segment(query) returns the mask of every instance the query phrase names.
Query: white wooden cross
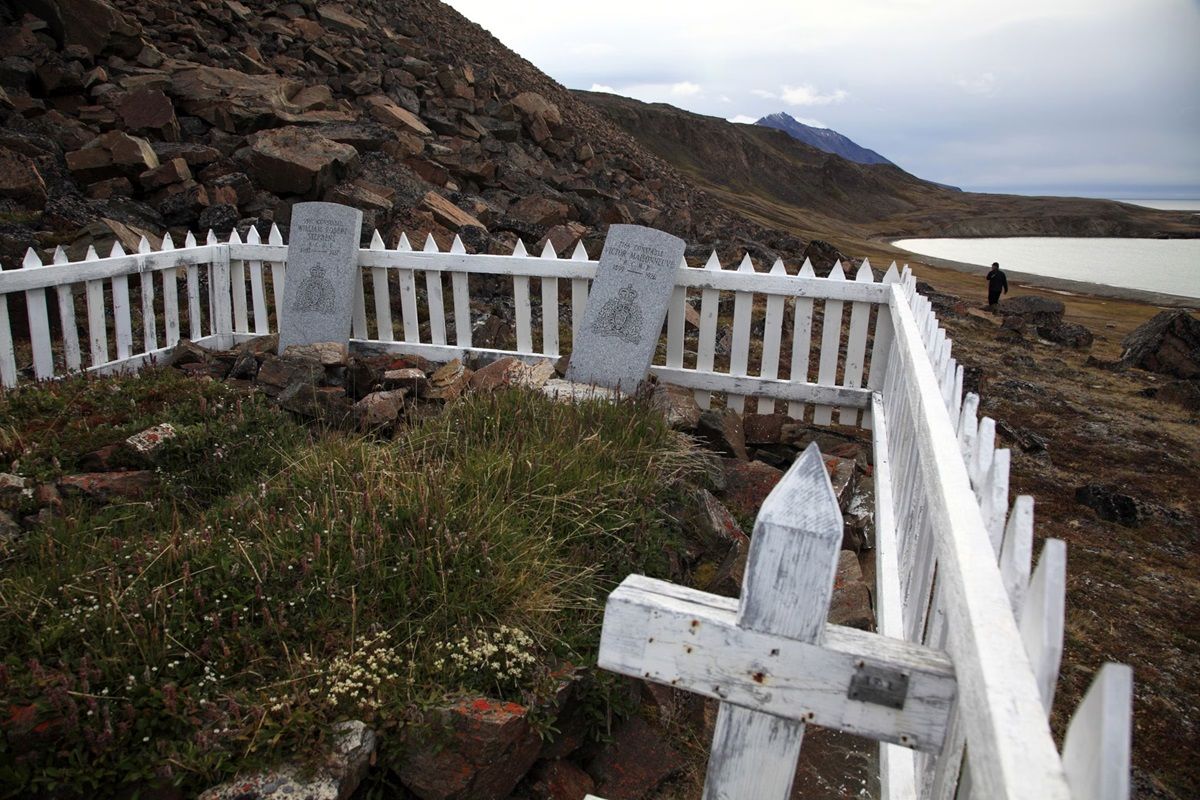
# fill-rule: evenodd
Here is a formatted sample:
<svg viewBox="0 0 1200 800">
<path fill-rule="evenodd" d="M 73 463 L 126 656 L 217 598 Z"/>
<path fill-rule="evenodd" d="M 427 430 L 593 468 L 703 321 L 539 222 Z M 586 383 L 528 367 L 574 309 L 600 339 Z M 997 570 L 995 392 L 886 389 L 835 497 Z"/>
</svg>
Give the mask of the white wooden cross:
<svg viewBox="0 0 1200 800">
<path fill-rule="evenodd" d="M 765 500 L 755 523 L 740 602 L 636 575 L 629 577 L 608 597 L 598 658 L 601 667 L 721 700 L 710 757 L 704 797 L 709 800 L 788 798 L 806 722 L 935 753 L 942 745 L 956 689 L 952 666 L 943 653 L 895 639 L 826 623 L 843 529 L 841 514 L 818 448 L 814 443 L 801 455 Z"/>
</svg>

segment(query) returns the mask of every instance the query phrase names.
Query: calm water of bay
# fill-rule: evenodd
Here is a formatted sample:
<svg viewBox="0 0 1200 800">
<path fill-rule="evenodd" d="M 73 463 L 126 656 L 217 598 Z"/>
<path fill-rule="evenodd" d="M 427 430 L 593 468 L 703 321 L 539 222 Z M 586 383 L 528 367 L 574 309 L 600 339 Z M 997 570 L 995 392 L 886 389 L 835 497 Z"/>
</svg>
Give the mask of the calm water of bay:
<svg viewBox="0 0 1200 800">
<path fill-rule="evenodd" d="M 1003 238 L 941 239 L 909 239 L 894 241 L 894 245 L 916 254 L 985 266 L 998 261 L 1002 269 L 1063 279 L 1157 292 L 1200 299 L 1200 239 L 1147 239 L 1048 237 L 1007 237 Z M 1200 210 L 1200 201 L 1137 201 L 1127 201 L 1145 206 L 1154 203 L 1170 205 L 1171 210 Z"/>
</svg>

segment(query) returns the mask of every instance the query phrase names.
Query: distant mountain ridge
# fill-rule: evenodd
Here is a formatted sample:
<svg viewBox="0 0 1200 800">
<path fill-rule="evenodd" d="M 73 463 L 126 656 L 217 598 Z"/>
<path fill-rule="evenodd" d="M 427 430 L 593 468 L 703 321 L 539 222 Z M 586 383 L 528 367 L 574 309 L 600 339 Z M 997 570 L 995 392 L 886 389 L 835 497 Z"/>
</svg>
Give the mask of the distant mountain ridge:
<svg viewBox="0 0 1200 800">
<path fill-rule="evenodd" d="M 862 147 L 847 137 L 831 129 L 814 127 L 800 122 L 785 112 L 779 112 L 759 118 L 754 124 L 783 131 L 796 139 L 825 152 L 830 153 L 860 164 L 895 164 L 873 150 Z"/>
</svg>

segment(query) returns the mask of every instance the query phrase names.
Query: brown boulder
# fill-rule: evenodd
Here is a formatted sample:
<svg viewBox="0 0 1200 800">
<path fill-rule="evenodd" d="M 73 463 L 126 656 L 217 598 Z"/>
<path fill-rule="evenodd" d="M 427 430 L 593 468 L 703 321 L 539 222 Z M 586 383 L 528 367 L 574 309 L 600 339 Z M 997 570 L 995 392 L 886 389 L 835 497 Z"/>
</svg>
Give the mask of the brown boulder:
<svg viewBox="0 0 1200 800">
<path fill-rule="evenodd" d="M 864 580 L 862 571 L 856 554 L 850 550 L 841 550 L 839 557 L 829 612 L 827 618 L 828 623 L 868 630 L 872 630 L 875 623 L 871 602 L 869 589 Z"/>
<path fill-rule="evenodd" d="M 1200 381 L 1194 380 L 1173 381 L 1158 388 L 1153 397 L 1159 401 L 1172 403 L 1192 412 L 1200 411 Z"/>
<path fill-rule="evenodd" d="M 518 379 L 523 370 L 523 365 L 515 357 L 503 357 L 475 371 L 470 378 L 470 387 L 477 391 L 491 391 L 513 385 Z"/>
<path fill-rule="evenodd" d="M 404 407 L 404 399 L 407 393 L 403 388 L 393 390 L 372 392 L 356 403 L 354 409 L 359 418 L 360 424 L 367 427 L 373 427 L 390 424 L 398 418 Z"/>
<path fill-rule="evenodd" d="M 337 5 L 322 5 L 317 8 L 317 13 L 323 23 L 330 27 L 350 34 L 359 33 L 368 30 L 368 25 L 345 11 Z"/>
<path fill-rule="evenodd" d="M 403 132 L 423 137 L 433 136 L 433 133 L 418 116 L 394 103 L 391 99 L 383 95 L 374 95 L 366 99 L 372 117 L 380 123 Z"/>
<path fill-rule="evenodd" d="M 153 134 L 156 139 L 172 142 L 178 142 L 180 138 L 180 127 L 170 98 L 159 89 L 143 89 L 126 94 L 118 103 L 116 109 L 121 118 L 126 130 L 136 133 Z"/>
<path fill-rule="evenodd" d="M 641 800 L 682 767 L 683 759 L 670 745 L 665 734 L 640 717 L 634 716 L 614 731 L 612 739 L 587 766 L 587 772 L 595 781 L 597 795 L 612 800 Z"/>
<path fill-rule="evenodd" d="M 570 208 L 566 203 L 548 198 L 536 196 L 530 196 L 522 199 L 509 208 L 510 215 L 539 227 L 558 225 L 565 221 Z"/>
<path fill-rule="evenodd" d="M 450 201 L 433 191 L 426 193 L 421 202 L 421 207 L 433 214 L 434 218 L 438 223 L 451 230 L 456 231 L 464 227 L 472 226 L 486 229 L 480 220 L 459 208 Z"/>
<path fill-rule="evenodd" d="M 784 440 L 784 427 L 793 421 L 787 414 L 778 413 L 770 414 L 744 414 L 743 425 L 746 442 L 752 444 L 775 444 Z"/>
<path fill-rule="evenodd" d="M 55 37 L 64 47 L 74 45 L 81 46 L 92 56 L 99 55 L 111 46 L 115 46 L 123 56 L 130 57 L 135 56 L 141 48 L 137 38 L 139 31 L 137 25 L 104 0 L 16 0 L 16 6 L 46 21 Z"/>
<path fill-rule="evenodd" d="M 267 354 L 263 358 L 257 377 L 259 388 L 269 396 L 275 396 L 291 385 L 300 383 L 315 384 L 324 377 L 324 368 L 319 360 L 311 356 L 294 355 L 283 357 Z"/>
<path fill-rule="evenodd" d="M 562 123 L 562 117 L 557 105 L 535 92 L 524 92 L 513 98 L 512 103 L 526 121 L 541 119 L 552 129 L 559 127 Z"/>
<path fill-rule="evenodd" d="M 292 126 L 259 132 L 249 138 L 248 147 L 240 154 L 252 179 L 261 187 L 273 192 L 300 195 L 309 199 L 316 199 L 326 190 L 357 173 L 360 163 L 357 151 L 351 146 L 334 142 L 308 129 Z"/>
<path fill-rule="evenodd" d="M 148 190 L 158 189 L 165 186 L 192 180 L 192 175 L 186 161 L 181 158 L 175 158 L 163 164 L 156 168 L 145 171 L 139 177 L 139 181 L 144 188 Z"/>
<path fill-rule="evenodd" d="M 537 759 L 541 744 L 540 737 L 527 720 L 528 709 L 515 703 L 477 698 L 461 702 L 435 713 L 436 721 L 427 735 L 410 734 L 397 772 L 405 786 L 423 800 L 486 800 L 508 796 Z"/>
<path fill-rule="evenodd" d="M 148 170 L 157 168 L 160 163 L 155 151 L 146 139 L 132 136 L 120 131 L 111 131 L 95 138 L 80 149 L 66 154 L 66 163 L 72 174 L 81 181 L 90 182 L 123 176 L 133 178 Z"/>
<path fill-rule="evenodd" d="M 743 427 L 741 416 L 736 412 L 729 409 L 719 411 L 713 410 L 702 412 L 696 427 L 696 435 L 707 448 L 739 459 L 748 460 Z"/>
<path fill-rule="evenodd" d="M 755 518 L 764 500 L 783 475 L 783 471 L 759 461 L 744 461 L 732 458 L 724 458 L 722 462 L 725 478 L 724 500 L 735 513 L 740 513 L 747 518 Z"/>
<path fill-rule="evenodd" d="M 564 257 L 572 254 L 571 249 L 584 235 L 588 230 L 586 226 L 579 222 L 573 221 L 553 226 L 537 244 L 534 250 L 540 253 L 546 242 L 550 243 L 556 253 Z"/>
<path fill-rule="evenodd" d="M 35 163 L 29 158 L 22 154 L 0 146 L 0 198 L 12 199 L 27 207 L 39 209 L 44 208 L 47 198 L 47 189 Z"/>
<path fill-rule="evenodd" d="M 1061 322 L 1065 308 L 1065 304 L 1059 300 L 1031 295 L 1023 295 L 1004 300 L 998 305 L 998 312 L 1003 318 L 1018 317 L 1021 324 L 1044 325 L 1052 326 Z"/>
<path fill-rule="evenodd" d="M 204 66 L 175 72 L 170 88 L 181 109 L 190 115 L 199 117 L 229 133 L 246 134 L 279 124 L 337 122 L 352 122 L 354 117 L 350 112 L 333 108 L 317 109 L 313 107 L 313 100 L 299 81 L 272 75 L 251 75 L 235 70 Z M 318 92 L 318 97 L 325 97 L 325 92 Z M 298 105 L 293 98 L 303 102 Z"/>
<path fill-rule="evenodd" d="M 319 387 L 312 384 L 298 381 L 290 385 L 278 394 L 277 401 L 281 407 L 303 417 L 335 426 L 341 426 L 351 419 L 353 412 L 353 405 L 342 389 L 335 387 Z"/>
<path fill-rule="evenodd" d="M 386 389 L 405 389 L 412 394 L 424 394 L 428 388 L 428 380 L 424 371 L 413 366 L 386 370 L 382 373 L 380 384 Z"/>
<path fill-rule="evenodd" d="M 534 800 L 580 800 L 593 792 L 596 784 L 588 774 L 570 762 L 562 759 L 540 762 L 531 773 L 530 794 Z"/>
<path fill-rule="evenodd" d="M 455 359 L 440 367 L 429 376 L 429 383 L 424 395 L 425 399 L 437 399 L 451 401 L 459 397 L 468 385 L 472 373 L 464 367 L 459 359 Z"/>
<path fill-rule="evenodd" d="M 1122 343 L 1124 349 L 1120 362 L 1124 366 L 1136 366 L 1150 371 L 1186 379 L 1200 377 L 1200 320 L 1183 310 L 1170 310 L 1161 312 L 1128 335 Z"/>
<path fill-rule="evenodd" d="M 1084 326 L 1076 323 L 1061 321 L 1053 325 L 1036 325 L 1036 333 L 1042 339 L 1058 344 L 1079 349 L 1090 348 L 1094 340 L 1094 334 Z"/>
<path fill-rule="evenodd" d="M 127 498 L 138 498 L 147 495 L 153 488 L 156 482 L 154 472 L 149 470 L 136 470 L 138 471 L 89 473 L 66 476 L 59 479 L 57 487 L 65 493 L 81 494 L 95 499 L 106 500 L 116 497 Z"/>
<path fill-rule="evenodd" d="M 693 390 L 669 384 L 657 384 L 654 389 L 651 399 L 653 406 L 662 413 L 667 422 L 673 429 L 690 431 L 694 429 L 699 421 L 701 410 L 696 402 Z"/>
</svg>

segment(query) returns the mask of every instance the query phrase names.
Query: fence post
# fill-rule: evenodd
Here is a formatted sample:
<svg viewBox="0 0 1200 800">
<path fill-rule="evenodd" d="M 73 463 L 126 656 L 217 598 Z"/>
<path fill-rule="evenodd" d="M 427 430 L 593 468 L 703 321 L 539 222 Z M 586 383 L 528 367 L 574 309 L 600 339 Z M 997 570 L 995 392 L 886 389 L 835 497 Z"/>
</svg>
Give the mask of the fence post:
<svg viewBox="0 0 1200 800">
<path fill-rule="evenodd" d="M 213 329 L 218 349 L 230 349 L 233 345 L 232 290 L 230 248 L 228 244 L 221 244 L 212 242 L 213 257 L 212 266 L 212 292 L 214 309 L 213 320 Z"/>
</svg>

